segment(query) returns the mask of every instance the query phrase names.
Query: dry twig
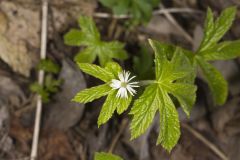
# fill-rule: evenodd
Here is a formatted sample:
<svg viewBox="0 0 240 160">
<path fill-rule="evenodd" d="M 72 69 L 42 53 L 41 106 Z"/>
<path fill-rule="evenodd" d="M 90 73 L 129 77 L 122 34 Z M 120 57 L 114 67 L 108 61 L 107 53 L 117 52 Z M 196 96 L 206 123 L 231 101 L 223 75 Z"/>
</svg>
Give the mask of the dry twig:
<svg viewBox="0 0 240 160">
<path fill-rule="evenodd" d="M 109 149 L 108 152 L 111 153 L 114 151 L 114 147 L 115 148 L 118 141 L 121 135 L 122 135 L 126 128 L 128 123 L 128 119 L 123 119 L 123 121 L 122 122 L 119 130 L 115 137 L 114 137 Z"/>
<path fill-rule="evenodd" d="M 182 123 L 181 126 L 186 129 L 191 133 L 203 143 L 207 146 L 217 155 L 223 160 L 228 160 L 228 157 L 219 149 L 212 143 L 208 140 L 205 137 L 195 130 L 190 126 L 188 124 Z"/>
<path fill-rule="evenodd" d="M 182 34 L 186 39 L 187 40 L 192 44 L 193 44 L 193 38 L 181 27 L 172 15 L 168 12 L 165 12 L 163 13 L 166 17 L 172 24 L 176 26 L 176 27 Z M 164 6 L 162 5 L 159 6 L 163 9 L 164 9 Z"/>
<path fill-rule="evenodd" d="M 188 8 L 163 8 L 165 9 L 160 9 L 155 11 L 154 10 L 152 14 L 153 16 L 169 13 L 199 13 L 197 14 L 202 13 L 201 11 Z M 96 12 L 98 13 L 94 13 L 93 16 L 99 18 L 110 18 L 121 19 L 125 19 L 132 18 L 132 15 L 125 14 L 123 15 L 113 15 L 108 13 Z"/>
<path fill-rule="evenodd" d="M 42 100 L 40 95 L 38 95 L 37 102 L 36 114 L 35 118 L 35 122 L 33 138 L 31 154 L 31 160 L 35 160 L 37 157 L 38 144 L 39 138 L 40 126 L 42 107 Z M 48 2 L 47 0 L 43 0 L 42 9 L 42 24 L 41 41 L 41 54 L 40 52 L 41 59 L 45 59 L 46 57 L 46 53 L 47 35 L 47 26 L 48 8 Z M 41 85 L 43 84 L 44 78 L 44 71 L 42 70 L 39 71 L 38 83 Z"/>
</svg>

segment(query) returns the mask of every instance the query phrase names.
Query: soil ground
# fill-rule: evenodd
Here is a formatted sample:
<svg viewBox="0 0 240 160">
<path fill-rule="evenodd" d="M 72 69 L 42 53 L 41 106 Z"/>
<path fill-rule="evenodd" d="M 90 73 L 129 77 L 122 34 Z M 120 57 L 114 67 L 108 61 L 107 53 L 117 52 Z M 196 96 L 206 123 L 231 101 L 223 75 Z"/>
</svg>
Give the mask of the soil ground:
<svg viewBox="0 0 240 160">
<path fill-rule="evenodd" d="M 166 152 L 160 145 L 156 146 L 155 144 L 158 133 L 158 114 L 148 132 L 136 140 L 130 141 L 129 122 L 127 114 L 115 115 L 113 119 L 101 127 L 97 128 L 97 119 L 103 100 L 102 99 L 86 105 L 71 103 L 71 98 L 80 90 L 101 83 L 95 79 L 82 74 L 73 61 L 73 57 L 80 48 L 65 46 L 62 36 L 72 27 L 77 28 L 77 17 L 82 14 L 93 16 L 104 40 L 116 39 L 126 43 L 126 49 L 131 57 L 122 65 L 127 68 L 132 68 L 133 56 L 139 56 L 141 44 L 146 43 L 149 37 L 160 41 L 169 42 L 190 49 L 195 49 L 199 44 L 199 40 L 202 36 L 204 20 L 207 7 L 211 7 L 217 16 L 225 8 L 232 5 L 238 5 L 237 17 L 230 31 L 224 36 L 224 40 L 233 40 L 240 39 L 240 0 L 162 0 L 162 5 L 166 8 L 185 8 L 192 9 L 192 12 L 178 12 L 171 14 L 176 23 L 172 23 L 164 14 L 158 14 L 153 16 L 148 25 L 138 26 L 131 30 L 127 29 L 124 25 L 124 20 L 99 17 L 97 13 L 111 13 L 95 0 L 51 0 L 49 4 L 47 50 L 47 57 L 61 66 L 61 73 L 57 76 L 65 81 L 59 93 L 55 94 L 49 103 L 44 104 L 39 147 L 39 160 L 92 160 L 95 152 L 100 151 L 111 151 L 127 160 L 160 160 L 164 159 L 181 160 L 221 160 L 226 156 L 231 160 L 240 160 L 240 151 L 240 59 L 213 63 L 221 71 L 229 83 L 229 96 L 227 102 L 222 106 L 213 106 L 209 89 L 199 73 L 196 83 L 198 87 L 198 97 L 190 118 L 188 120 L 183 113 L 179 111 L 181 122 L 182 134 L 179 142 L 171 153 Z M 36 95 L 29 90 L 29 85 L 37 80 L 37 74 L 36 65 L 39 61 L 41 25 L 41 0 L 0 0 L 0 160 L 15 160 L 28 159 L 31 150 L 36 104 Z"/>
</svg>

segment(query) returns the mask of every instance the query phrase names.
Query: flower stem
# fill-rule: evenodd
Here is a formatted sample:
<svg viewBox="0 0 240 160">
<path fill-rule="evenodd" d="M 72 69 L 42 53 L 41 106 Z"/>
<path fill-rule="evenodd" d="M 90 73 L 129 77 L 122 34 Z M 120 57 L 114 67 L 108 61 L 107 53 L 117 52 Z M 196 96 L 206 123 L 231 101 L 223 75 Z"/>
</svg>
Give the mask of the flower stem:
<svg viewBox="0 0 240 160">
<path fill-rule="evenodd" d="M 143 80 L 138 82 L 140 83 L 137 85 L 141 86 L 144 86 L 149 85 L 155 83 L 155 80 Z"/>
</svg>

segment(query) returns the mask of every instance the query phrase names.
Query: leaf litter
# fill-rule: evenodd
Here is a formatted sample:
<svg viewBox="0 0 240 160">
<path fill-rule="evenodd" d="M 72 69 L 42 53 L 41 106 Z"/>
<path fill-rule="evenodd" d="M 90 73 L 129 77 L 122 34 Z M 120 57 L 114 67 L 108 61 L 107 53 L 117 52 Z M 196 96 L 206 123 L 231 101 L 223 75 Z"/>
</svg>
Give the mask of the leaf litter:
<svg viewBox="0 0 240 160">
<path fill-rule="evenodd" d="M 53 114 L 55 120 L 48 123 L 57 128 L 68 128 L 67 131 L 57 130 L 42 130 L 40 149 L 40 154 L 44 159 L 79 159 L 84 152 L 86 160 L 91 158 L 96 150 L 108 150 L 111 142 L 114 136 L 118 131 L 118 125 L 123 117 L 113 119 L 103 128 L 98 129 L 96 126 L 96 118 L 99 112 L 96 108 L 102 104 L 102 100 L 87 106 L 78 120 L 73 120 L 67 125 L 63 123 L 54 126 L 57 119 L 64 121 L 61 114 Z M 12 1 L 1 1 L 0 9 L 2 13 L 0 16 L 1 21 L 0 30 L 1 34 L 0 49 L 4 53 L 8 53 L 3 56 L 0 51 L 1 59 L 11 67 L 13 71 L 22 75 L 35 78 L 29 73 L 38 60 L 37 52 L 35 53 L 39 48 L 39 31 L 40 23 L 38 10 L 30 12 L 26 10 L 25 14 L 21 15 L 27 4 L 21 5 Z M 238 73 L 240 64 L 232 62 L 228 63 L 215 64 L 222 71 L 222 67 L 226 65 L 226 71 L 223 71 L 230 83 L 230 95 L 226 104 L 219 108 L 213 108 L 206 103 L 199 103 L 207 109 L 199 116 L 191 120 L 191 124 L 195 129 L 218 147 L 232 159 L 240 159 L 238 150 L 240 142 L 239 135 L 239 108 L 239 94 L 238 90 L 234 90 L 239 83 L 232 83 L 232 77 Z M 2 157 L 14 159 L 28 156 L 31 142 L 32 132 L 32 125 L 25 126 L 21 119 L 14 117 L 15 108 L 21 108 L 22 100 L 29 97 L 26 85 L 20 87 L 14 82 L 18 79 L 4 78 L 1 75 L 0 82 L 0 97 L 4 101 L 0 103 L 0 107 L 5 109 L 0 109 L 4 123 L 6 119 L 10 119 L 11 123 L 6 123 L 9 128 L 9 132 L 4 131 L 3 134 L 9 133 L 4 143 L 5 148 L 0 148 L 0 160 Z M 210 149 L 190 133 L 184 129 L 179 143 L 170 155 L 163 151 L 162 147 L 155 145 L 158 129 L 156 124 L 141 140 L 148 144 L 142 148 L 148 153 L 146 160 L 168 159 L 187 160 L 199 158 L 202 159 L 219 159 Z M 137 152 L 141 151 L 141 145 L 130 145 L 125 133 L 120 138 L 114 153 L 121 153 L 126 160 L 130 159 L 135 160 L 140 158 Z M 65 23 L 73 25 L 76 19 L 72 18 L 69 20 L 66 13 L 61 13 L 61 8 L 67 9 L 61 4 L 57 6 L 53 5 L 56 20 L 62 15 L 67 18 L 62 19 L 57 26 L 57 32 L 63 35 L 68 29 L 68 25 L 63 26 Z M 222 0 L 217 6 L 215 1 L 211 0 L 200 6 L 194 1 L 184 0 L 184 4 L 174 1 L 170 4 L 174 7 L 192 7 L 201 9 L 207 5 L 211 5 L 216 10 L 220 10 L 227 6 Z M 175 17 L 181 25 L 187 28 L 188 32 L 193 33 L 195 25 L 203 24 L 200 17 L 196 19 L 186 14 L 182 15 L 176 15 Z M 170 31 L 166 34 L 161 32 L 157 35 L 158 39 L 176 42 L 184 45 L 188 44 L 180 34 Z M 24 18 L 29 17 L 28 13 L 33 13 L 35 16 L 34 21 L 35 25 L 30 25 L 31 31 L 26 30 L 26 26 Z M 49 51 L 51 56 L 62 64 L 63 60 L 51 53 L 56 52 L 55 40 L 50 37 L 51 42 Z M 239 25 L 234 25 L 232 30 L 226 38 L 233 39 L 240 36 Z M 85 77 L 87 85 L 98 84 L 98 81 Z M 17 18 L 11 14 L 16 8 L 21 16 Z M 133 50 L 137 50 L 131 43 L 127 41 L 127 47 Z M 107 25 L 105 21 L 100 19 L 101 26 Z M 24 26 L 22 30 L 19 30 L 20 23 Z M 132 39 L 133 34 L 129 33 L 129 39 Z M 23 32 L 29 33 L 27 35 L 19 34 Z M 24 2 L 32 3 L 33 1 L 29 0 Z M 62 55 L 68 56 L 66 52 Z M 231 0 L 227 3 L 235 2 Z M 11 26 L 11 31 L 7 26 Z M 12 32 L 15 36 L 10 36 Z M 48 105 L 48 109 L 53 105 Z M 73 146 L 73 142 L 78 143 Z M 21 0 L 17 0 L 16 2 L 21 2 Z M 70 112 L 65 115 L 71 115 Z M 18 33 L 14 31 L 22 31 Z M 19 61 L 15 61 L 18 57 Z M 51 112 L 55 112 L 53 108 Z M 12 70 L 7 72 L 12 73 Z M 0 128 L 1 132 L 4 129 Z M 230 75 L 229 70 L 232 71 Z M 150 33 L 146 31 L 146 34 Z M 68 96 L 59 94 L 62 96 Z"/>
</svg>

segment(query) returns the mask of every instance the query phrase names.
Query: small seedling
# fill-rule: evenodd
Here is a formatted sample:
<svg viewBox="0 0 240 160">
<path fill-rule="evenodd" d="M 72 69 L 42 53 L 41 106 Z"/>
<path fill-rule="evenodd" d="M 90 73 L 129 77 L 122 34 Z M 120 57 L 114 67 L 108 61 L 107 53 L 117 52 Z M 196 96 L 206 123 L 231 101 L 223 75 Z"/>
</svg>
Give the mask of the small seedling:
<svg viewBox="0 0 240 160">
<path fill-rule="evenodd" d="M 37 67 L 40 71 L 40 69 L 45 71 L 46 72 L 46 76 L 44 80 L 44 84 L 42 85 L 41 85 L 37 82 L 32 83 L 30 86 L 30 90 L 33 92 L 38 93 L 41 97 L 43 102 L 46 103 L 50 101 L 50 97 L 53 96 L 51 95 L 58 92 L 60 87 L 62 83 L 62 80 L 61 80 L 54 78 L 54 75 L 58 74 L 60 70 L 60 67 L 52 61 L 49 59 L 45 59 L 47 60 L 41 60 Z"/>
</svg>

